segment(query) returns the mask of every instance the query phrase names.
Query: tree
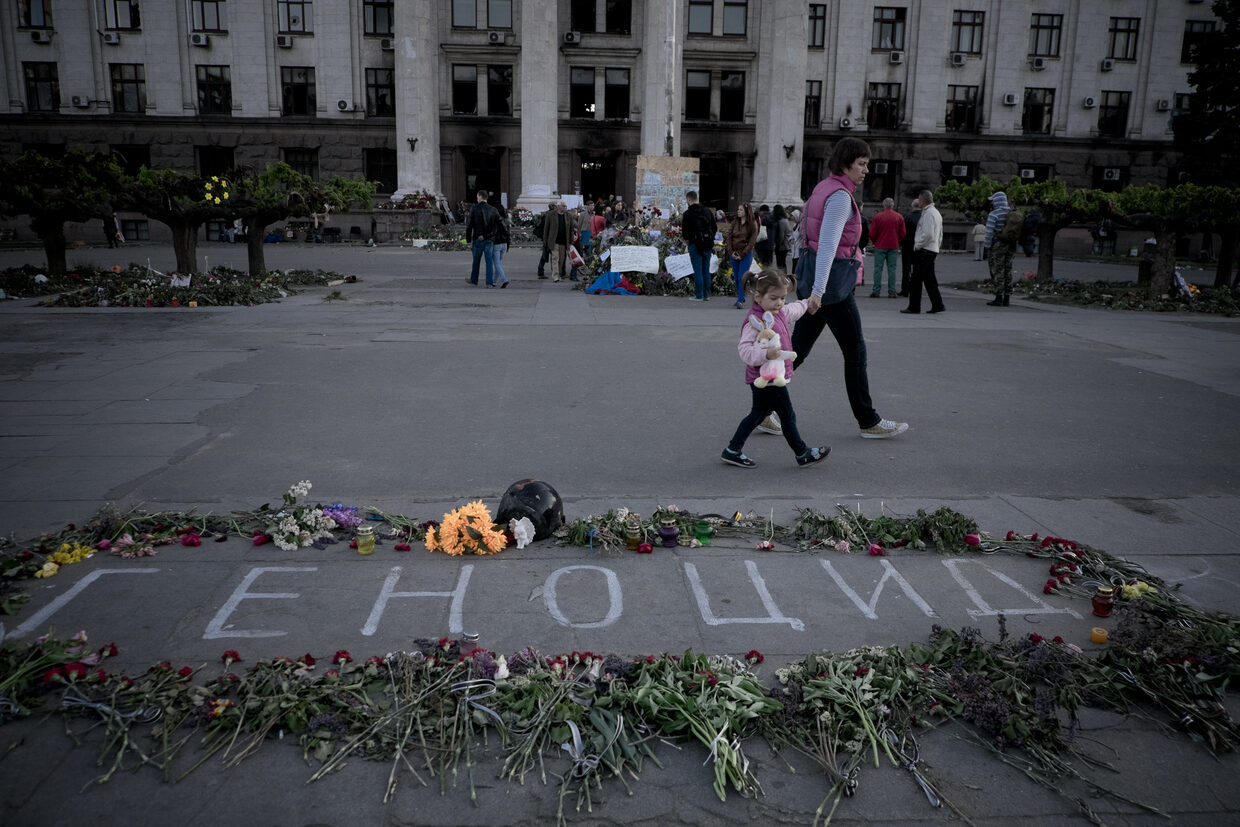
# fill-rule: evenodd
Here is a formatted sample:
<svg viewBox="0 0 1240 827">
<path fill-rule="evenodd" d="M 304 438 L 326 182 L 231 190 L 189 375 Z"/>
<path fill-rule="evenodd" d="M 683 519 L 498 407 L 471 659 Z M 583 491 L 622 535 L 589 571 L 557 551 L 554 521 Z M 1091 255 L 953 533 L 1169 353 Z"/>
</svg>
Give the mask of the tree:
<svg viewBox="0 0 1240 827">
<path fill-rule="evenodd" d="M 248 225 L 247 247 L 249 272 L 254 275 L 265 271 L 264 240 L 267 226 L 291 216 L 307 216 L 314 212 L 345 209 L 355 203 L 368 205 L 375 186 L 370 182 L 334 177 L 325 183 L 318 182 L 282 163 L 270 164 L 260 173 L 249 167 L 238 168 L 228 175 L 232 185 L 231 214 L 245 220 Z"/>
<path fill-rule="evenodd" d="M 59 274 L 66 271 L 66 241 L 63 228 L 66 222 L 83 222 L 112 215 L 113 201 L 120 191 L 123 172 L 112 158 L 101 154 L 70 151 L 61 158 L 48 158 L 36 152 L 25 153 L 12 162 L 0 162 L 0 212 L 31 217 L 31 229 L 43 242 L 49 271 Z"/>
<path fill-rule="evenodd" d="M 125 189 L 126 205 L 168 226 L 172 232 L 177 271 L 192 273 L 197 271 L 196 258 L 197 233 L 200 226 L 208 220 L 226 218 L 230 210 L 228 197 L 206 197 L 208 180 L 167 169 L 143 168 L 135 178 L 130 180 Z M 218 192 L 218 178 L 212 184 L 214 192 Z"/>
</svg>

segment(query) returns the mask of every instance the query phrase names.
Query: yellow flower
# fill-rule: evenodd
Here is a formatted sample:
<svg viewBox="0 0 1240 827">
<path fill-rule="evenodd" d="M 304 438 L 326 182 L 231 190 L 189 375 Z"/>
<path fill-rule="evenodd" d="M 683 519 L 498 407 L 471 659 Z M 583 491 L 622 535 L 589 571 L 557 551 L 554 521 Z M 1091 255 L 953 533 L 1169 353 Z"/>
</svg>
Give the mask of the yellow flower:
<svg viewBox="0 0 1240 827">
<path fill-rule="evenodd" d="M 213 185 L 209 182 L 205 184 L 205 190 L 209 192 L 213 189 Z"/>
<path fill-rule="evenodd" d="M 229 198 L 229 194 L 228 192 L 224 192 L 222 197 L 226 200 L 227 199 Z"/>
<path fill-rule="evenodd" d="M 214 181 L 218 182 L 220 180 L 218 176 L 213 175 L 211 180 Z"/>
<path fill-rule="evenodd" d="M 221 203 L 221 199 L 219 197 L 215 197 L 214 199 L 214 203 L 216 204 L 220 204 Z"/>
<path fill-rule="evenodd" d="M 506 547 L 506 536 L 494 526 L 489 512 L 481 501 L 475 501 L 445 514 L 437 531 L 428 533 L 425 542 L 429 551 L 441 550 L 450 555 L 457 556 L 469 551 L 478 554 L 494 554 Z"/>
<path fill-rule="evenodd" d="M 34 573 L 34 578 L 45 578 L 53 576 L 58 572 L 59 566 L 53 562 L 46 562 L 39 570 Z"/>
</svg>

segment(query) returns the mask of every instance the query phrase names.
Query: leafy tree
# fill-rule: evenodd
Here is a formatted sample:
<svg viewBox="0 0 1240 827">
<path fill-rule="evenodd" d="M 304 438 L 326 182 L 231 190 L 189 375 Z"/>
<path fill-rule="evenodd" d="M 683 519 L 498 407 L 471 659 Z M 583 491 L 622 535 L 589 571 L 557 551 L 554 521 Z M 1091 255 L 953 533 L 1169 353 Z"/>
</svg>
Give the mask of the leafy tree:
<svg viewBox="0 0 1240 827">
<path fill-rule="evenodd" d="M 248 265 L 251 275 L 265 272 L 264 238 L 267 226 L 290 217 L 301 217 L 329 209 L 342 210 L 355 203 L 368 205 L 375 186 L 370 182 L 334 177 L 325 183 L 318 182 L 282 163 L 270 164 L 260 173 L 249 167 L 238 168 L 228 175 L 232 186 L 231 215 L 245 219 L 249 229 L 247 240 Z"/>
<path fill-rule="evenodd" d="M 168 169 L 143 168 L 125 187 L 126 205 L 168 226 L 172 232 L 177 271 L 193 274 L 197 269 L 196 257 L 197 233 L 200 226 L 208 220 L 226 218 L 230 210 L 228 199 L 221 198 L 221 204 L 205 197 L 207 180 Z"/>
<path fill-rule="evenodd" d="M 114 198 L 120 193 L 123 172 L 113 159 L 102 154 L 70 151 L 61 158 L 48 158 L 36 152 L 25 153 L 12 162 L 0 162 L 0 212 L 31 217 L 31 230 L 43 241 L 49 271 L 57 275 L 66 272 L 66 241 L 64 229 L 65 222 L 83 222 L 112 215 Z"/>
</svg>

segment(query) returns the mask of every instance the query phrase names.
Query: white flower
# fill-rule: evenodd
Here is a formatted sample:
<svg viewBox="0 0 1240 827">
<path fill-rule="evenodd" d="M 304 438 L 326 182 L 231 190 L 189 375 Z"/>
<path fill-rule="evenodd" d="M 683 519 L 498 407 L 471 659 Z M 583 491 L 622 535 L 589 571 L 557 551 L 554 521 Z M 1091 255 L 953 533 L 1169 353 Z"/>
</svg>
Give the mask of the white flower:
<svg viewBox="0 0 1240 827">
<path fill-rule="evenodd" d="M 628 507 L 619 507 L 615 512 L 616 518 L 620 520 L 624 520 L 630 513 Z"/>
<path fill-rule="evenodd" d="M 535 532 L 533 524 L 528 517 L 522 517 L 518 519 L 515 518 L 510 521 L 508 526 L 516 541 L 518 549 L 525 548 L 523 547 L 533 541 Z"/>
<path fill-rule="evenodd" d="M 508 678 L 510 673 L 507 664 L 505 655 L 499 655 L 496 659 L 496 667 L 495 680 L 503 680 Z"/>
<path fill-rule="evenodd" d="M 308 495 L 312 485 L 309 480 L 304 480 L 290 487 L 289 491 L 289 495 L 293 497 L 300 497 Z"/>
</svg>

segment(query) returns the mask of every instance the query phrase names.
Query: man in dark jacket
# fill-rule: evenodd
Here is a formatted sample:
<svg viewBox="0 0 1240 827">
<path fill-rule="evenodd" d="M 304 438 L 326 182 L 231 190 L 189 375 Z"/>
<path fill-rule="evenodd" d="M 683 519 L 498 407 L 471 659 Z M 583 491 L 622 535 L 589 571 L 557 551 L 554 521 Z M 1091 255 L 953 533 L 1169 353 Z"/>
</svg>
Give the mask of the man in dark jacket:
<svg viewBox="0 0 1240 827">
<path fill-rule="evenodd" d="M 714 216 L 707 208 L 699 204 L 696 191 L 689 191 L 685 194 L 688 206 L 682 217 L 681 228 L 693 268 L 695 292 L 694 301 L 704 301 L 709 299 L 711 292 L 711 280 L 710 263 L 717 226 Z"/>
<path fill-rule="evenodd" d="M 766 237 L 756 242 L 754 248 L 754 254 L 760 264 L 764 267 L 770 266 L 773 261 L 775 245 L 775 230 L 769 206 L 764 204 L 759 208 L 758 219 L 760 227 L 766 229 Z"/>
<path fill-rule="evenodd" d="M 916 228 L 921 215 L 921 204 L 915 197 L 909 212 L 904 215 L 905 227 L 905 235 L 901 242 L 901 276 L 899 296 L 906 298 L 909 294 L 909 278 L 912 266 L 913 252 L 913 243 L 916 233 Z"/>
<path fill-rule="evenodd" d="M 471 210 L 467 218 L 465 231 L 466 241 L 471 243 L 473 259 L 469 282 L 474 285 L 478 285 L 479 267 L 480 260 L 485 256 L 486 282 L 487 287 L 494 287 L 494 279 L 492 258 L 493 252 L 493 241 L 500 219 L 498 210 L 488 203 L 489 192 L 480 189 L 477 194 L 477 202 Z"/>
</svg>

